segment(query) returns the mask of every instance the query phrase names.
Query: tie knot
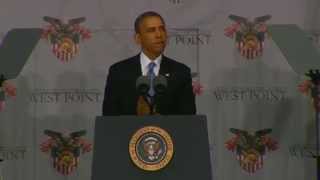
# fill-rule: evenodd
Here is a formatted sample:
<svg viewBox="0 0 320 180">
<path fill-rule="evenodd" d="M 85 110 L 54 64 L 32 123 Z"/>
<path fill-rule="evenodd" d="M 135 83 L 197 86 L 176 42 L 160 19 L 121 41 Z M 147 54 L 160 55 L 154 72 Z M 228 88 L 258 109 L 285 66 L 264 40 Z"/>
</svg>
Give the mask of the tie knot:
<svg viewBox="0 0 320 180">
<path fill-rule="evenodd" d="M 153 69 L 156 65 L 156 63 L 152 62 L 148 64 L 149 71 L 152 70 L 153 70 Z"/>
</svg>

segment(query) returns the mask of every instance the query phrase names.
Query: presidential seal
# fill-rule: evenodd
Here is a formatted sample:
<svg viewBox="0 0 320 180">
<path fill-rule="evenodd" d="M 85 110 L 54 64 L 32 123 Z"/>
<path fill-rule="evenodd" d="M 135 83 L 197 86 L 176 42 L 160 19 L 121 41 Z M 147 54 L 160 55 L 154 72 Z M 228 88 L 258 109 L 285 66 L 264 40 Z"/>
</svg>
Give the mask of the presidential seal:
<svg viewBox="0 0 320 180">
<path fill-rule="evenodd" d="M 140 168 L 147 171 L 156 171 L 161 169 L 165 167 L 169 163 L 172 158 L 174 150 L 173 149 L 173 143 L 171 138 L 169 134 L 164 130 L 158 127 L 152 126 L 147 126 L 138 130 L 132 137 L 129 143 L 129 150 L 130 156 L 134 164 Z"/>
</svg>

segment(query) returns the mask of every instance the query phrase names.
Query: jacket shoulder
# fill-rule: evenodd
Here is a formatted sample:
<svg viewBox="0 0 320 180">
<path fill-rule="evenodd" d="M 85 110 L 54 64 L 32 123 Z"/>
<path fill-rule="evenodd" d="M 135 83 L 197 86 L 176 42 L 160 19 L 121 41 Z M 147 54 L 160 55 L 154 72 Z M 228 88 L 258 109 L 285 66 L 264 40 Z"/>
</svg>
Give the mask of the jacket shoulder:
<svg viewBox="0 0 320 180">
<path fill-rule="evenodd" d="M 190 67 L 189 67 L 183 63 L 177 61 L 173 59 L 166 57 L 165 58 L 165 59 L 168 63 L 170 66 L 171 67 L 179 71 L 180 72 L 190 73 L 191 71 Z"/>
<path fill-rule="evenodd" d="M 111 65 L 109 68 L 109 71 L 114 71 L 112 72 L 121 71 L 119 70 L 123 71 L 127 69 L 128 68 L 132 68 L 132 65 L 135 64 L 137 59 L 138 59 L 138 55 L 132 57 L 130 57 L 126 59 L 124 59 Z"/>
</svg>

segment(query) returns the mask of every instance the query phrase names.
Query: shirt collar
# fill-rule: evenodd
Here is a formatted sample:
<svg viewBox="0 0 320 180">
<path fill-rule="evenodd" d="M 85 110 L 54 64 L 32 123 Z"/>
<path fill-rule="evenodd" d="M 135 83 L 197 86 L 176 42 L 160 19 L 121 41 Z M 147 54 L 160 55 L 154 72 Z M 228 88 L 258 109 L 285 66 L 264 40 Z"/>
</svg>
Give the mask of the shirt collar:
<svg viewBox="0 0 320 180">
<path fill-rule="evenodd" d="M 155 68 L 158 69 L 160 68 L 161 58 L 162 60 L 162 54 L 160 55 L 154 60 L 153 61 L 142 52 L 141 51 L 140 59 L 141 65 L 143 70 L 148 70 L 148 66 L 150 62 L 154 62 L 156 64 Z"/>
</svg>

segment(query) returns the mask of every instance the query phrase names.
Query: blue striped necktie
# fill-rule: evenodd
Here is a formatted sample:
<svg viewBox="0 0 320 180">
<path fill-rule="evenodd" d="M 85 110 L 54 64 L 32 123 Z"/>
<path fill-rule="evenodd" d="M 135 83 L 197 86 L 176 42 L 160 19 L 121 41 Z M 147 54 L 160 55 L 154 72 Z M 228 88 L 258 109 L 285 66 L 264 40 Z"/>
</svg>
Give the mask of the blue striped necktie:
<svg viewBox="0 0 320 180">
<path fill-rule="evenodd" d="M 151 98 L 152 97 L 155 95 L 155 91 L 153 85 L 155 76 L 154 69 L 155 65 L 156 67 L 156 63 L 152 62 L 148 64 L 148 74 L 147 74 L 150 79 L 150 88 L 148 92 L 148 94 Z"/>
</svg>

